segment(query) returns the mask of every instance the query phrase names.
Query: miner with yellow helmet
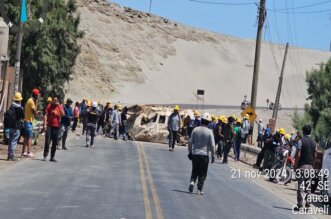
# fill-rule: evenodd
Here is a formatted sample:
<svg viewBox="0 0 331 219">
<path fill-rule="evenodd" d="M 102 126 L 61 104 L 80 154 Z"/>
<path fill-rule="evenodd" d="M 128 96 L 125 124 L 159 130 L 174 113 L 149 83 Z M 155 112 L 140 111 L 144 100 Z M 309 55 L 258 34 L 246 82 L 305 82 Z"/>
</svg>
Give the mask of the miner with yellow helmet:
<svg viewBox="0 0 331 219">
<path fill-rule="evenodd" d="M 169 140 L 168 144 L 169 146 L 169 151 L 174 151 L 174 148 L 177 140 L 181 125 L 181 118 L 179 114 L 180 108 L 177 104 L 174 108 L 174 112 L 169 116 L 168 121 L 168 125 L 167 123 L 169 134 Z"/>
<path fill-rule="evenodd" d="M 234 153 L 234 157 L 235 161 L 238 161 L 240 157 L 240 148 L 242 139 L 241 138 L 241 127 L 242 121 L 239 117 L 238 119 L 237 117 L 234 129 L 235 136 L 234 139 L 233 147 Z"/>
<path fill-rule="evenodd" d="M 24 116 L 24 110 L 22 106 L 21 107 L 21 102 L 23 99 L 21 93 L 17 92 L 14 96 L 13 98 L 13 102 L 11 106 L 5 114 L 4 119 L 4 127 L 9 129 L 8 149 L 8 153 L 7 160 L 10 161 L 14 161 L 18 160 L 15 157 L 15 152 L 18 140 L 20 136 L 21 130 L 21 123 L 23 122 Z"/>
<path fill-rule="evenodd" d="M 279 131 L 274 134 L 267 140 L 266 140 L 264 148 L 265 148 L 263 165 L 263 169 L 270 169 L 273 164 L 274 164 L 275 160 L 275 154 L 277 147 L 281 146 L 283 143 L 283 138 L 286 133 L 284 128 L 280 128 Z"/>
<path fill-rule="evenodd" d="M 228 155 L 232 146 L 235 135 L 233 128 L 233 125 L 231 121 L 234 119 L 230 116 L 228 119 L 224 119 L 224 122 L 225 124 L 223 128 L 224 145 L 223 152 L 223 164 L 227 164 L 228 162 Z"/>
<path fill-rule="evenodd" d="M 194 121 L 194 126 L 193 124 L 194 128 L 196 127 L 199 127 L 201 124 L 201 116 L 200 112 L 196 111 L 194 113 L 195 120 Z"/>
</svg>

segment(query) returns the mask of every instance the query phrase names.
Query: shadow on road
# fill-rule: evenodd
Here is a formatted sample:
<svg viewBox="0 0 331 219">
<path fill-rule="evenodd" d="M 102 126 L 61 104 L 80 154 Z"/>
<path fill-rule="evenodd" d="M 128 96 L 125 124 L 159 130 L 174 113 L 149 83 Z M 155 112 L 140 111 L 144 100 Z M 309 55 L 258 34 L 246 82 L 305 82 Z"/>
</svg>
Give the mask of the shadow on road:
<svg viewBox="0 0 331 219">
<path fill-rule="evenodd" d="M 190 195 L 194 193 L 187 192 L 189 191 L 176 190 L 171 190 L 174 192 L 185 193 Z"/>
<path fill-rule="evenodd" d="M 279 209 L 292 211 L 292 208 L 283 207 L 271 206 L 274 208 Z"/>
</svg>

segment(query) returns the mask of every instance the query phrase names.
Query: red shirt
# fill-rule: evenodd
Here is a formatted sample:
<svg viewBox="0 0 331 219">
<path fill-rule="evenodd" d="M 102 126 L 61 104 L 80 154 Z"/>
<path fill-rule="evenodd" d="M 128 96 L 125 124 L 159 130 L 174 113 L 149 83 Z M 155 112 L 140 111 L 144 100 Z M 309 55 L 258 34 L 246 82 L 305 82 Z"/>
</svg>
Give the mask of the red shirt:
<svg viewBox="0 0 331 219">
<path fill-rule="evenodd" d="M 48 126 L 53 127 L 59 127 L 60 125 L 61 113 L 60 106 L 58 105 L 49 104 L 46 109 L 47 120 Z"/>
</svg>

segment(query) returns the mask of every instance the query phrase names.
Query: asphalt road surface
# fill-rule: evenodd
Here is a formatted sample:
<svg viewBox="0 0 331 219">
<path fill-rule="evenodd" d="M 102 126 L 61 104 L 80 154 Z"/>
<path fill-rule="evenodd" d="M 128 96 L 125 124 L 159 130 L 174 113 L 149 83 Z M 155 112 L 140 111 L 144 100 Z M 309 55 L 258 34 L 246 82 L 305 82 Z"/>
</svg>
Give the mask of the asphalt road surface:
<svg viewBox="0 0 331 219">
<path fill-rule="evenodd" d="M 45 162 L 41 161 L 42 153 L 37 154 L 37 159 L 20 162 L 0 174 L 0 219 L 41 219 L 46 218 L 77 219 L 156 218 L 160 219 L 167 218 L 171 219 L 176 218 L 222 218 L 226 219 L 263 218 L 274 219 L 287 218 L 314 218 L 308 215 L 294 215 L 288 202 L 261 187 L 249 179 L 244 178 L 236 179 L 231 178 L 232 172 L 230 166 L 217 163 L 210 166 L 204 190 L 205 196 L 187 193 L 191 168 L 191 164 L 187 157 L 187 149 L 183 147 L 177 147 L 174 152 L 169 152 L 166 145 L 132 142 L 116 141 L 102 137 L 96 137 L 96 145 L 93 149 L 84 147 L 85 143 L 83 137 L 76 137 L 68 142 L 69 151 L 58 151 L 56 157 L 59 163 Z"/>
</svg>

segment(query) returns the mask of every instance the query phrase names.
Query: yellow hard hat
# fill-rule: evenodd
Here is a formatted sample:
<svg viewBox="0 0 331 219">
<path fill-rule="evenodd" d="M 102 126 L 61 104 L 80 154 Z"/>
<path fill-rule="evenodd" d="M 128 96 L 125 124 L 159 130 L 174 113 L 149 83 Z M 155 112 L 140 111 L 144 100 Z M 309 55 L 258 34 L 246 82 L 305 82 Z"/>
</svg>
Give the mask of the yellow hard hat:
<svg viewBox="0 0 331 219">
<path fill-rule="evenodd" d="M 200 117 L 202 115 L 197 111 L 195 111 L 194 114 L 195 117 Z"/>
<path fill-rule="evenodd" d="M 218 119 L 221 121 L 222 121 L 224 116 L 222 115 L 220 115 Z"/>
<path fill-rule="evenodd" d="M 283 137 L 287 140 L 290 140 L 291 137 L 290 134 L 287 134 Z"/>
<path fill-rule="evenodd" d="M 237 117 L 234 113 L 233 115 L 230 116 L 235 120 L 237 119 Z"/>
<path fill-rule="evenodd" d="M 47 100 L 47 102 L 52 102 L 52 98 L 50 97 L 48 97 Z"/>
<path fill-rule="evenodd" d="M 87 106 L 90 107 L 91 107 L 92 104 L 91 101 L 87 100 Z"/>
<path fill-rule="evenodd" d="M 22 94 L 20 92 L 16 92 L 14 97 L 13 100 L 16 101 L 22 101 L 23 97 L 22 99 Z"/>
<path fill-rule="evenodd" d="M 242 119 L 238 118 L 237 118 L 236 122 L 238 123 L 242 123 Z"/>
<path fill-rule="evenodd" d="M 249 119 L 249 115 L 247 114 L 245 114 L 244 118 L 247 119 Z"/>
<path fill-rule="evenodd" d="M 112 103 L 109 101 L 107 101 L 106 104 L 110 105 Z"/>
<path fill-rule="evenodd" d="M 291 133 L 291 135 L 295 134 L 295 131 L 292 130 Z"/>
<path fill-rule="evenodd" d="M 174 110 L 179 111 L 180 109 L 181 108 L 177 105 L 175 105 Z"/>
<path fill-rule="evenodd" d="M 279 132 L 281 135 L 285 135 L 286 133 L 285 129 L 284 128 L 280 128 L 279 131 Z"/>
<path fill-rule="evenodd" d="M 228 124 L 228 118 L 226 117 L 224 117 L 222 121 L 224 124 Z"/>
</svg>

